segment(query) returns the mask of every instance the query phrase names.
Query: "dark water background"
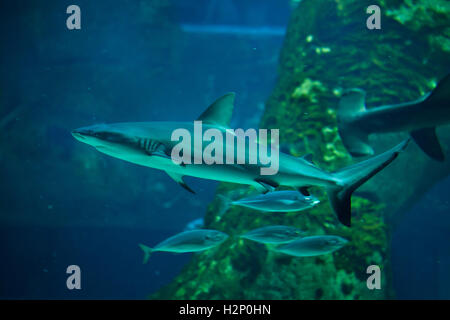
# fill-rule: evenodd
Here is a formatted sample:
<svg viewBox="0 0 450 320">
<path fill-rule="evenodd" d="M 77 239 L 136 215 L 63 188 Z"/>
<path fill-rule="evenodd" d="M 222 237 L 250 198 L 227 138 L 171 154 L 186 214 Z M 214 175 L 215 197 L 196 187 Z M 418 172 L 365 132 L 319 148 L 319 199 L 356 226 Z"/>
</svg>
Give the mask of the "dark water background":
<svg viewBox="0 0 450 320">
<path fill-rule="evenodd" d="M 190 255 L 155 254 L 148 265 L 141 265 L 142 254 L 136 243 L 142 242 L 152 245 L 182 230 L 188 222 L 203 216 L 207 205 L 213 198 L 217 182 L 188 179 L 188 183 L 198 194 L 193 195 L 180 188 L 162 172 L 125 163 L 111 158 L 75 141 L 69 133 L 74 128 L 101 122 L 174 120 L 192 121 L 216 98 L 230 90 L 238 93 L 232 127 L 256 127 L 267 99 L 276 81 L 277 60 L 283 39 L 280 35 L 259 34 L 247 35 L 248 28 L 269 27 L 276 31 L 287 26 L 290 10 L 289 1 L 174 1 L 171 7 L 154 8 L 151 1 L 78 1 L 74 3 L 66 1 L 11 1 L 0 3 L 2 49 L 1 57 L 0 119 L 12 118 L 0 126 L 2 151 L 0 157 L 1 194 L 0 259 L 0 298 L 144 298 L 172 279 L 189 259 Z M 394 233 L 392 251 L 395 287 L 399 298 L 450 298 L 450 277 L 446 271 L 450 265 L 448 194 L 450 183 L 447 179 L 427 194 L 405 217 Z M 65 269 L 72 264 L 80 265 L 82 273 L 82 290 L 67 291 Z M 82 30 L 70 31 L 66 29 L 66 8 L 71 4 L 80 5 L 82 13 Z M 232 34 L 211 34 L 210 25 L 229 25 Z M 203 27 L 204 33 L 185 33 L 180 27 L 181 23 Z"/>
</svg>

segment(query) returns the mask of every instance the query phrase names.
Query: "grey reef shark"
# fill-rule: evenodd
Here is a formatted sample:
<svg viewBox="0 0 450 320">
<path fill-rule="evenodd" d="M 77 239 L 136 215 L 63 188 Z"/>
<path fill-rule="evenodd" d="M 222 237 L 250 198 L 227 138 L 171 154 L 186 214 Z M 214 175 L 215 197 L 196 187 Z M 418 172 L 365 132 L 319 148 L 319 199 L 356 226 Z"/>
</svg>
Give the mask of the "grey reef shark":
<svg viewBox="0 0 450 320">
<path fill-rule="evenodd" d="M 431 158 L 438 161 L 444 161 L 445 156 L 436 134 L 436 126 L 450 124 L 450 74 L 447 74 L 432 91 L 415 101 L 398 104 L 366 108 L 365 103 L 365 92 L 357 88 L 347 90 L 340 99 L 338 110 L 338 129 L 343 143 L 351 155 L 355 157 L 372 155 L 374 152 L 368 141 L 370 134 L 375 133 L 400 132 L 409 132 L 411 137 L 422 150 Z"/>
<path fill-rule="evenodd" d="M 298 190 L 305 195 L 309 195 L 308 188 L 313 186 L 326 188 L 327 193 L 332 207 L 341 223 L 347 226 L 351 226 L 351 194 L 361 185 L 392 162 L 406 147 L 409 140 L 404 141 L 387 151 L 332 173 L 325 172 L 313 164 L 308 156 L 298 158 L 281 152 L 277 148 L 278 156 L 278 169 L 276 174 L 268 175 L 261 174 L 261 168 L 268 165 L 262 163 L 260 157 L 255 164 L 237 164 L 237 160 L 230 164 L 224 160 L 221 165 L 213 162 L 207 165 L 207 159 L 200 163 L 194 161 L 181 163 L 173 161 L 172 151 L 179 141 L 172 141 L 172 134 L 176 129 L 183 128 L 194 134 L 195 122 L 132 122 L 128 123 L 101 124 L 80 128 L 72 131 L 72 135 L 78 140 L 92 146 L 102 153 L 133 163 L 165 171 L 168 175 L 186 189 L 193 192 L 184 182 L 183 177 L 188 176 L 254 186 L 260 192 L 270 191 L 279 186 L 287 186 Z M 234 105 L 235 93 L 228 93 L 214 102 L 208 109 L 201 114 L 197 121 L 202 121 L 203 129 L 213 128 L 222 132 L 228 131 Z M 244 145 L 246 149 L 245 154 L 249 156 L 256 152 L 254 148 L 249 148 L 249 143 Z M 226 148 L 231 141 L 226 141 Z M 209 146 L 202 146 L 203 150 Z M 236 159 L 236 152 L 232 154 Z M 192 156 L 196 154 L 194 149 Z"/>
</svg>

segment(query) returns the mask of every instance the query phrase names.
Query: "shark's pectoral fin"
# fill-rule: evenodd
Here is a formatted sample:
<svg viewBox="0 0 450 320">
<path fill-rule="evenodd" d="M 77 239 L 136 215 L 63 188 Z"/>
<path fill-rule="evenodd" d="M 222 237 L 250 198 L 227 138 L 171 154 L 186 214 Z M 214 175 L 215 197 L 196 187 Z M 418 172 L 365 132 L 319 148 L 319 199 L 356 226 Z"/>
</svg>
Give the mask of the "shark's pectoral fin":
<svg viewBox="0 0 450 320">
<path fill-rule="evenodd" d="M 444 161 L 445 157 L 443 151 L 436 134 L 435 127 L 427 128 L 412 131 L 410 134 L 413 139 L 420 148 L 430 157 L 435 160 L 440 161 Z"/>
<path fill-rule="evenodd" d="M 254 186 L 258 189 L 257 190 L 263 193 L 271 192 L 275 190 L 278 186 L 278 184 L 272 181 L 268 180 L 261 179 L 257 179 L 255 180 L 258 184 Z"/>
<path fill-rule="evenodd" d="M 184 182 L 183 175 L 180 174 L 167 171 L 166 172 L 167 174 L 181 186 L 190 192 L 195 194 L 195 192 Z"/>
</svg>

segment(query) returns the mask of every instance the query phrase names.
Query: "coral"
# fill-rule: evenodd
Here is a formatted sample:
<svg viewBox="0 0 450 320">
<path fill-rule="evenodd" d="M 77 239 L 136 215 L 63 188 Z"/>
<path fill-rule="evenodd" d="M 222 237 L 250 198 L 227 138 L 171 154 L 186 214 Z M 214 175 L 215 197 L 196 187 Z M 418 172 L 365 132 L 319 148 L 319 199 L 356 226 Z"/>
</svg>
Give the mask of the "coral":
<svg viewBox="0 0 450 320">
<path fill-rule="evenodd" d="M 436 27 L 437 25 L 448 26 L 448 21 L 450 9 L 450 3 L 445 0 L 404 0 L 398 8 L 387 10 L 387 15 L 402 24 L 416 31 L 425 27 Z"/>
<path fill-rule="evenodd" d="M 450 12 L 450 2 L 446 0 L 405 0 L 397 8 L 388 10 L 386 14 L 401 24 L 415 31 L 426 29 L 435 29 L 439 26 L 443 28 L 437 32 L 429 32 L 426 36 L 431 46 L 440 48 L 443 52 L 450 52 L 450 30 L 449 26 Z"/>
</svg>

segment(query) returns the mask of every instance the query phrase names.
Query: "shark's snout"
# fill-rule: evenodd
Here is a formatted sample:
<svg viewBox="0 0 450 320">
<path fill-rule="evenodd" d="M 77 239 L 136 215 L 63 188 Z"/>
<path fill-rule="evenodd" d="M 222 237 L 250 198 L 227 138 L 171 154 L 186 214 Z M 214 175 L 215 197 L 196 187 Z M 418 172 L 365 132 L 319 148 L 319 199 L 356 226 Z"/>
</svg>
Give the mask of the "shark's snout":
<svg viewBox="0 0 450 320">
<path fill-rule="evenodd" d="M 72 136 L 79 140 L 82 139 L 84 139 L 84 136 L 78 132 L 74 130 L 74 131 L 71 132 Z"/>
<path fill-rule="evenodd" d="M 102 125 L 96 125 L 85 127 L 78 128 L 71 131 L 72 136 L 77 140 L 83 143 L 94 147 L 99 150 L 102 149 L 102 151 L 108 149 L 110 153 L 114 150 L 122 148 L 126 146 L 126 142 L 121 135 L 113 130 L 109 130 L 105 125 L 101 124 Z"/>
<path fill-rule="evenodd" d="M 71 132 L 72 136 L 76 139 L 83 142 L 86 140 L 89 135 L 88 131 L 87 130 L 83 128 L 78 128 L 80 129 L 76 129 Z"/>
</svg>

